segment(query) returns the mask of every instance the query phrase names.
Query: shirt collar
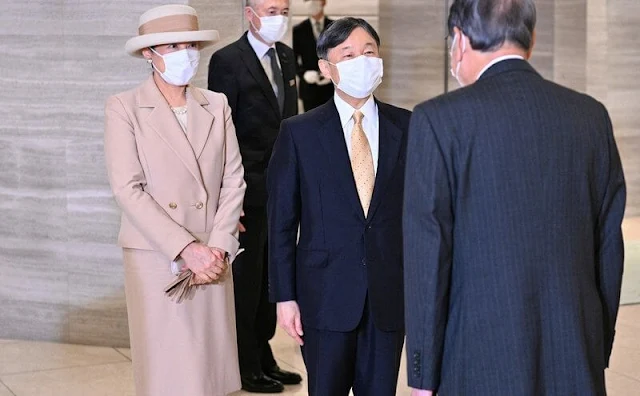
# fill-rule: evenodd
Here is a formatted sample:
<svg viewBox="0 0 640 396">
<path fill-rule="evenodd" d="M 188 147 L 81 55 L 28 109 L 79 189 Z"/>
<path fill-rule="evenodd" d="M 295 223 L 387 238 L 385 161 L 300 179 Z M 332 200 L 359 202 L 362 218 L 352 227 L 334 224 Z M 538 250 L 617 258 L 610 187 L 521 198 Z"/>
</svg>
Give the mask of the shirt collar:
<svg viewBox="0 0 640 396">
<path fill-rule="evenodd" d="M 317 20 L 311 16 L 309 18 L 313 26 L 315 26 L 315 24 L 319 22 L 320 23 L 320 27 L 323 27 L 324 25 L 324 17 L 323 17 L 318 20 Z"/>
<path fill-rule="evenodd" d="M 249 42 L 259 59 L 262 59 L 270 48 L 275 48 L 275 43 L 269 46 L 257 39 L 254 34 L 250 29 L 247 36 Z"/>
<path fill-rule="evenodd" d="M 334 93 L 334 101 L 340 117 L 342 127 L 344 128 L 352 118 L 354 113 L 357 110 L 354 108 L 345 101 L 336 93 Z M 364 105 L 359 109 L 364 115 L 364 119 L 369 120 L 374 119 L 376 112 L 377 107 L 373 95 L 371 95 Z"/>
<path fill-rule="evenodd" d="M 498 63 L 502 61 L 514 59 L 524 60 L 524 57 L 523 57 L 519 55 L 506 55 L 494 59 L 485 66 L 478 75 L 477 79 L 481 79 L 480 78 L 489 68 Z"/>
</svg>

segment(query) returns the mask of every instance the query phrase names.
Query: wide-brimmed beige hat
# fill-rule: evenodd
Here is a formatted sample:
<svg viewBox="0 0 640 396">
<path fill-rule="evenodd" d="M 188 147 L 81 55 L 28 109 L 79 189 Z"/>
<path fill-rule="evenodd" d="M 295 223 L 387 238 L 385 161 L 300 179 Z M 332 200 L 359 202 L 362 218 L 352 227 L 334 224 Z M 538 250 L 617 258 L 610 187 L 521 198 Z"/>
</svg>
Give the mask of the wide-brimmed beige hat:
<svg viewBox="0 0 640 396">
<path fill-rule="evenodd" d="M 137 57 L 143 57 L 141 50 L 149 47 L 167 44 L 189 42 L 199 42 L 201 49 L 211 45 L 219 40 L 219 33 L 215 30 L 199 30 L 198 18 L 196 10 L 190 6 L 182 5 L 165 5 L 150 9 L 139 18 L 138 36 L 129 39 L 125 45 L 125 49 L 128 54 Z"/>
</svg>

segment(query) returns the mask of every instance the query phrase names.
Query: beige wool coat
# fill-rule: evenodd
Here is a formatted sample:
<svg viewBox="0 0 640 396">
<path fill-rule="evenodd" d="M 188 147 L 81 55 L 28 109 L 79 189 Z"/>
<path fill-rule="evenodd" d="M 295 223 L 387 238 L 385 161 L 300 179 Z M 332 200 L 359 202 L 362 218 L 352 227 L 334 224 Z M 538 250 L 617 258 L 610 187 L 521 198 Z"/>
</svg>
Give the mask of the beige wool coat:
<svg viewBox="0 0 640 396">
<path fill-rule="evenodd" d="M 193 299 L 177 304 L 164 296 L 163 289 L 175 276 L 171 273 L 170 264 L 191 241 L 197 241 L 225 250 L 233 260 L 238 250 L 237 227 L 246 186 L 230 108 L 224 95 L 193 87 L 187 89 L 187 132 L 184 131 L 151 77 L 137 88 L 111 97 L 107 100 L 105 114 L 105 149 L 107 170 L 113 193 L 122 213 L 118 243 L 123 249 L 127 303 L 136 392 L 138 396 L 165 396 L 173 395 L 205 396 L 225 395 L 240 388 L 237 355 L 232 276 L 228 276 L 221 282 L 200 288 Z"/>
</svg>

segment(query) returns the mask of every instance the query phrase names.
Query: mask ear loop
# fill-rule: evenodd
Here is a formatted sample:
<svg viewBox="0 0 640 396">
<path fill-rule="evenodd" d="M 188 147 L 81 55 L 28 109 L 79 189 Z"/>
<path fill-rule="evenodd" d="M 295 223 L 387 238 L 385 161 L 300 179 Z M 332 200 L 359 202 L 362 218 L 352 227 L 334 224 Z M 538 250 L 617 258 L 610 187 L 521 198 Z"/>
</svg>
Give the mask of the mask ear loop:
<svg viewBox="0 0 640 396">
<path fill-rule="evenodd" d="M 462 53 L 464 53 L 466 49 L 466 41 L 462 39 L 462 34 L 460 34 L 456 33 L 452 42 L 451 51 L 451 55 L 453 52 L 453 50 L 457 40 L 460 36 L 460 40 L 462 43 L 462 50 L 461 48 Z M 459 72 L 461 64 L 461 62 L 458 62 L 457 67 L 456 65 L 455 73 L 452 68 L 450 71 L 453 77 L 457 80 L 459 80 Z"/>
</svg>

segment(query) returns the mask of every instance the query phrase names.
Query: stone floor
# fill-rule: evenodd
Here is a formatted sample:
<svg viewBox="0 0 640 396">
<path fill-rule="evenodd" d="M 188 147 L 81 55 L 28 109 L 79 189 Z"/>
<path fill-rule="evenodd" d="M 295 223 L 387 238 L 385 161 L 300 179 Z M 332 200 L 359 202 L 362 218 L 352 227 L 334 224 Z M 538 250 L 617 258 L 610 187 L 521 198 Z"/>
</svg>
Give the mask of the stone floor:
<svg viewBox="0 0 640 396">
<path fill-rule="evenodd" d="M 129 350 L 125 349 L 5 340 L 0 340 L 0 396 L 134 396 L 133 380 Z M 629 305 L 621 308 L 617 329 L 617 336 L 610 368 L 607 372 L 607 383 L 610 396 L 625 396 L 640 395 L 640 305 Z M 299 350 L 287 336 L 279 331 L 272 343 L 280 365 L 284 368 L 304 373 L 304 366 Z M 410 395 L 409 390 L 406 386 L 406 376 L 404 362 L 401 371 L 397 395 Z M 299 386 L 288 387 L 284 395 L 291 396 L 302 396 L 307 394 L 303 384 Z M 249 395 L 247 393 L 239 392 L 233 396 Z"/>
</svg>

